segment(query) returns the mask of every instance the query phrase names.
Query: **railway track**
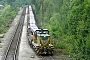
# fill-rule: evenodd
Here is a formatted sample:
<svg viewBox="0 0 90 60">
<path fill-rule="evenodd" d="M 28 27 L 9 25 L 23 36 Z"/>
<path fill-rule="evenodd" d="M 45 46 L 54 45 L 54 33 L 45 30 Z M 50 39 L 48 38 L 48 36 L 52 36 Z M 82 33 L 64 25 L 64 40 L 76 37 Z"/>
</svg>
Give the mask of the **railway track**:
<svg viewBox="0 0 90 60">
<path fill-rule="evenodd" d="M 24 21 L 25 14 L 25 10 L 26 10 L 24 6 L 23 11 L 22 15 L 21 13 L 21 18 L 19 22 L 18 27 L 16 29 L 16 31 L 15 31 L 11 41 L 10 42 L 10 43 L 6 52 L 4 56 L 3 60 L 18 60 L 18 52 L 20 40 L 22 32 Z"/>
<path fill-rule="evenodd" d="M 45 56 L 40 56 L 42 55 L 39 56 L 40 60 L 54 60 L 53 56 L 47 56 L 49 55 Z"/>
</svg>

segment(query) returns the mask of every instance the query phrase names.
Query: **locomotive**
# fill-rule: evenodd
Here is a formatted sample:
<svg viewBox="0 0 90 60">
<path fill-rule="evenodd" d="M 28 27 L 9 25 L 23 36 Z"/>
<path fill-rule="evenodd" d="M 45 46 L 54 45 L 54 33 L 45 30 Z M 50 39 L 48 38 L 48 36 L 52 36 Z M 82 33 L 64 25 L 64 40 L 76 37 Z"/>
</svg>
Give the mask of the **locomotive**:
<svg viewBox="0 0 90 60">
<path fill-rule="evenodd" d="M 37 55 L 38 54 L 53 54 L 54 52 L 54 40 L 51 39 L 50 36 L 48 29 L 39 29 L 36 24 L 33 12 L 31 6 L 29 6 L 29 8 L 30 20 L 28 26 L 28 30 L 30 30 L 30 35 L 28 35 L 32 38 L 27 40 L 29 40 L 29 43 L 32 48 L 33 48 Z"/>
</svg>

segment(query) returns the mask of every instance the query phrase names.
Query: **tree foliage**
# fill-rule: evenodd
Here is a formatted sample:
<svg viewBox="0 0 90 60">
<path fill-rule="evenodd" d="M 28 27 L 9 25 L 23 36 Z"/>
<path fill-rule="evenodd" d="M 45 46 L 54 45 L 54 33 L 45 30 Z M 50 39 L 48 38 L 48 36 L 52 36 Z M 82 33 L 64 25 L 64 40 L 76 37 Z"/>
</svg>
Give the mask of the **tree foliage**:
<svg viewBox="0 0 90 60">
<path fill-rule="evenodd" d="M 32 0 L 0 0 L 0 5 L 4 5 L 4 9 L 0 10 L 0 34 L 3 33 L 7 32 L 7 29 L 9 28 L 7 28 L 9 24 L 9 21 L 13 20 L 15 17 L 20 7 L 27 5 L 29 5 L 31 1 Z"/>
<path fill-rule="evenodd" d="M 89 55 L 90 57 L 90 0 L 44 0 L 44 19 L 43 26 L 41 26 L 50 30 L 50 35 L 51 33 L 52 38 L 54 38 L 55 42 L 55 48 L 58 49 L 66 49 L 67 53 L 70 55 L 75 57 L 79 60 L 88 60 L 90 59 Z M 42 19 L 42 0 L 0 0 L 0 4 L 4 4 L 2 5 L 8 4 L 9 8 L 10 7 L 12 8 L 7 9 L 7 12 L 3 11 L 1 12 L 0 10 L 0 15 L 1 13 L 3 17 L 0 17 L 0 27 L 5 25 L 1 24 L 2 22 L 4 23 L 8 20 L 5 20 L 6 15 L 8 19 L 12 18 L 9 16 L 12 16 L 15 12 L 12 11 L 14 11 L 17 6 L 21 6 L 30 4 L 32 5 L 35 12 L 36 17 L 39 22 L 40 26 L 41 25 Z M 0 32 L 4 29 L 0 28 Z M 14 6 L 15 8 L 13 8 Z M 5 12 L 5 14 L 3 13 Z M 12 15 L 10 15 L 11 13 Z"/>
<path fill-rule="evenodd" d="M 55 47 L 58 48 L 62 48 L 63 42 L 64 44 L 63 48 L 64 47 L 66 50 L 67 48 L 67 53 L 69 51 L 68 55 L 69 53 L 70 55 L 75 57 L 80 60 L 85 59 L 85 60 L 90 59 L 89 57 L 90 55 L 90 16 L 89 18 L 90 14 L 90 9 L 89 11 L 90 5 L 90 1 L 88 0 L 44 0 L 44 23 L 43 27 L 45 27 L 49 29 L 51 34 L 55 40 Z M 32 0 L 33 1 L 32 4 L 34 4 L 35 9 L 38 20 L 41 21 L 42 19 L 41 20 L 42 16 L 42 4 L 41 2 L 42 0 L 37 1 L 39 2 L 35 1 L 35 2 Z M 62 42 L 62 44 L 60 43 L 58 42 Z"/>
</svg>

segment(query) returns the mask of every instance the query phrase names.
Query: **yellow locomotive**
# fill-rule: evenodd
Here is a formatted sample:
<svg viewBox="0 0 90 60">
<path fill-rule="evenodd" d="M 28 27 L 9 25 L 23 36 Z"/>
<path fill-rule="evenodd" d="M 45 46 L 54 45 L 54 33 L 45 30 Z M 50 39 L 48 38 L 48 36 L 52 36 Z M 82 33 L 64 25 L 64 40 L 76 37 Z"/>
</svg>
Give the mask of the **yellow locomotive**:
<svg viewBox="0 0 90 60">
<path fill-rule="evenodd" d="M 35 51 L 37 54 L 53 54 L 54 52 L 54 41 L 50 39 L 49 31 L 46 29 L 40 29 L 36 30 L 34 33 L 33 32 L 31 36 L 32 40 L 31 38 L 31 43 L 30 43 L 32 47 Z"/>
</svg>

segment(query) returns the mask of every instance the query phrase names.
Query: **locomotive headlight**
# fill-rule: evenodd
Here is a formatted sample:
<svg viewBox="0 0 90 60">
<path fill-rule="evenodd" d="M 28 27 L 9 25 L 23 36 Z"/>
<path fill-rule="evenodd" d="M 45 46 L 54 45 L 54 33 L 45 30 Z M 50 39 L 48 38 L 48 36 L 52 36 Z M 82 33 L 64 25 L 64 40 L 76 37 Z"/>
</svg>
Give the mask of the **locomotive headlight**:
<svg viewBox="0 0 90 60">
<path fill-rule="evenodd" d="M 50 47 L 50 44 L 49 45 Z"/>
<path fill-rule="evenodd" d="M 52 46 L 50 43 L 49 46 Z"/>
<path fill-rule="evenodd" d="M 41 47 L 41 44 L 40 45 Z"/>
<path fill-rule="evenodd" d="M 44 37 L 46 37 L 45 35 Z"/>
</svg>

